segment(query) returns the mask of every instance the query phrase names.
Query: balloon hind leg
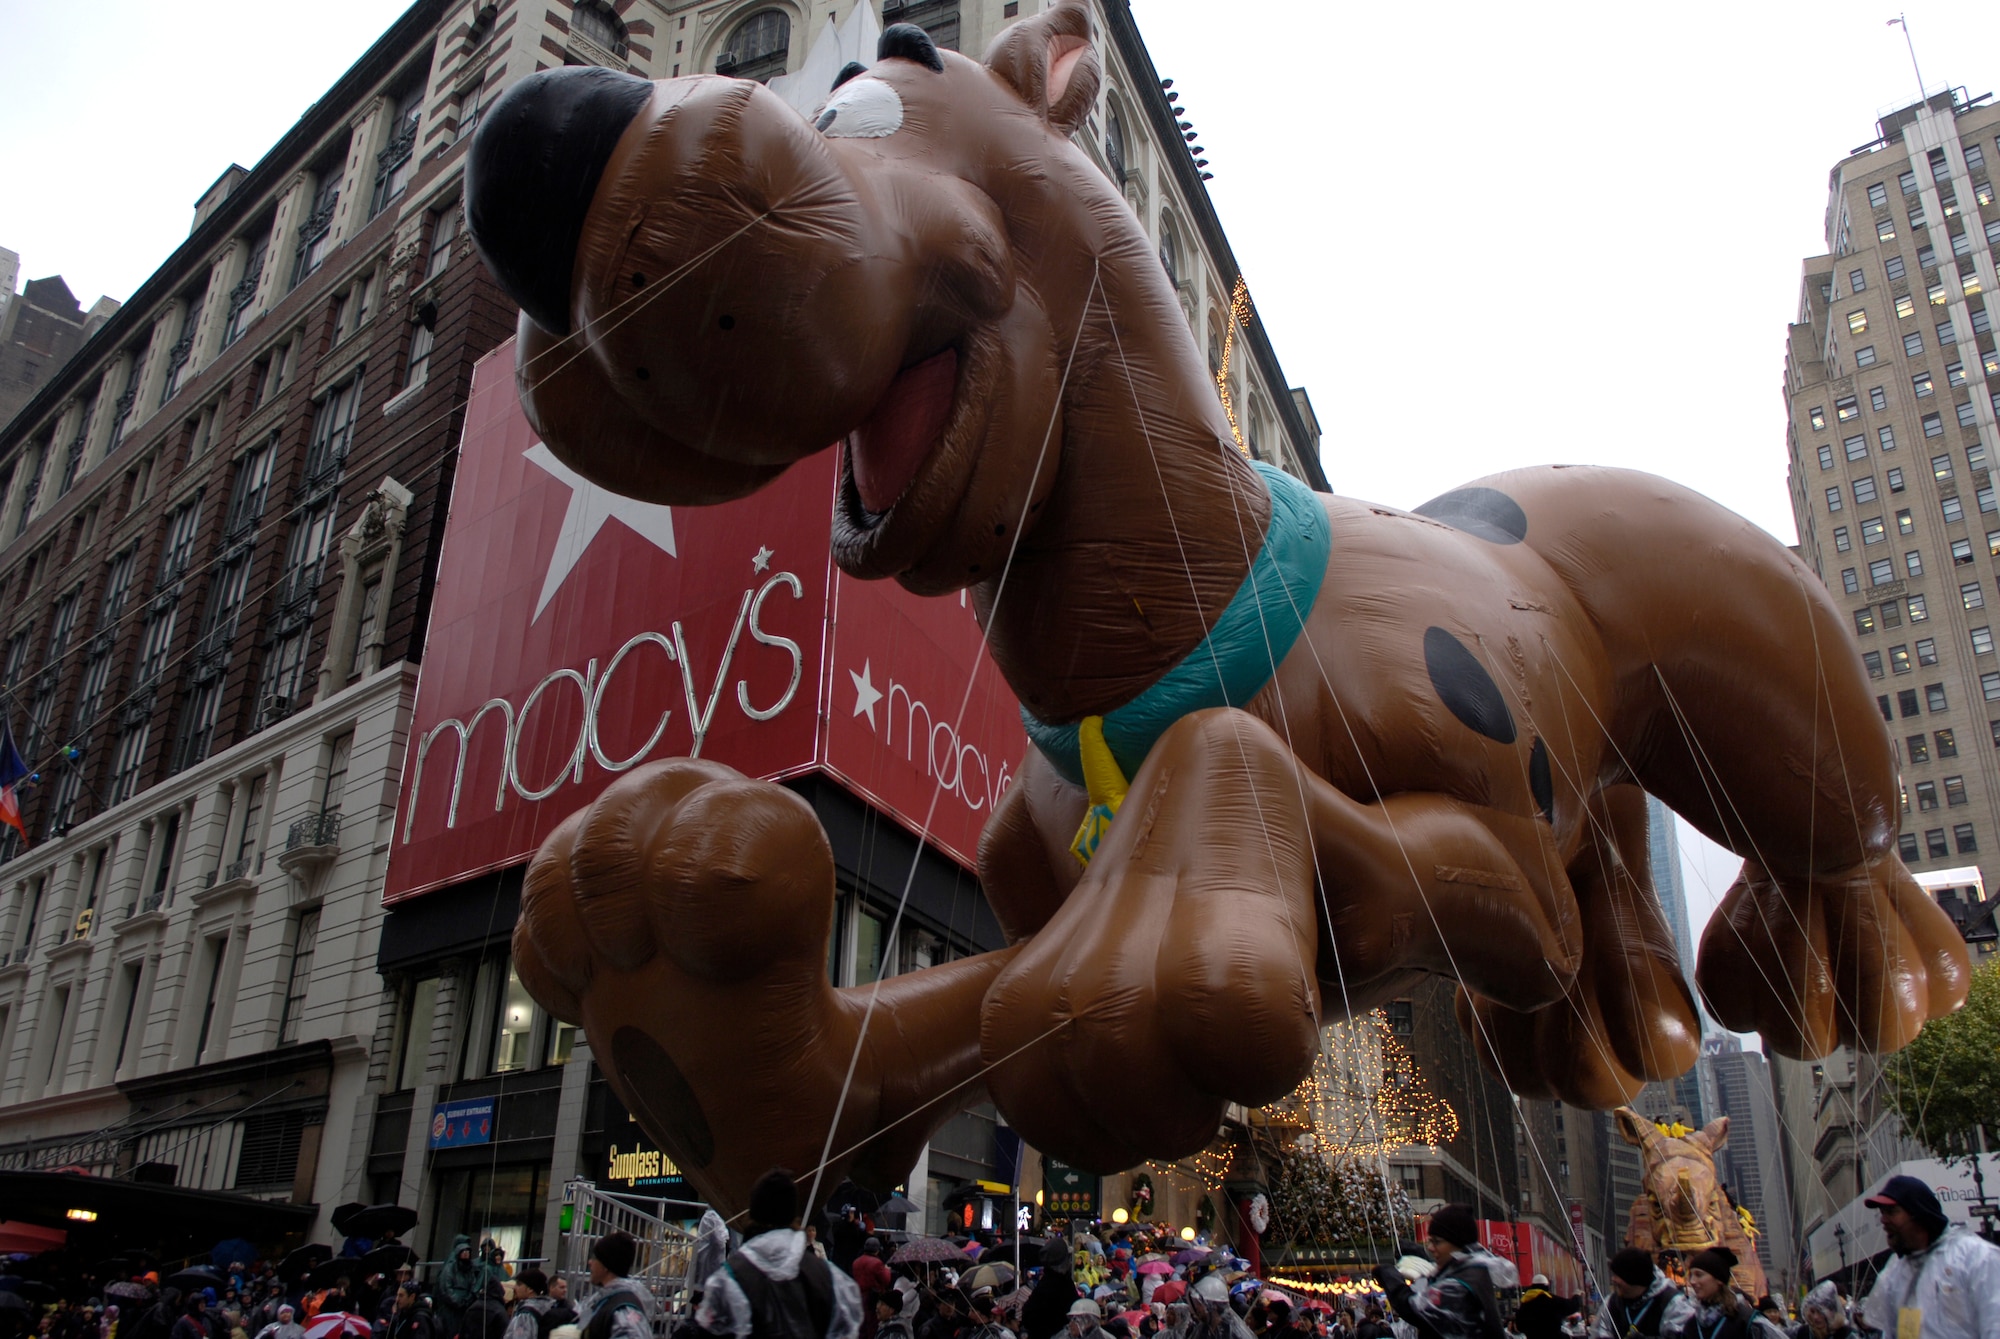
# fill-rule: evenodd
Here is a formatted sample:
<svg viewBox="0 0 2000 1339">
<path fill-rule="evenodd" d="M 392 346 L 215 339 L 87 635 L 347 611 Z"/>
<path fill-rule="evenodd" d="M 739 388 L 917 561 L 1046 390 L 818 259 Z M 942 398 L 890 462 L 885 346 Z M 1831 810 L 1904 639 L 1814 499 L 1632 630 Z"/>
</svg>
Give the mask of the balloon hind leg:
<svg viewBox="0 0 2000 1339">
<path fill-rule="evenodd" d="M 513 949 L 525 986 L 556 1017 L 581 1024 L 619 1098 L 708 1201 L 728 1214 L 745 1206 L 751 1184 L 774 1165 L 826 1190 L 846 1176 L 884 1189 L 901 1181 L 936 1127 L 981 1097 L 977 1012 L 988 986 L 1013 951 L 981 955 L 846 990 L 831 986 L 827 968 L 835 885 L 831 852 L 818 821 L 797 794 L 714 763 L 682 758 L 634 769 L 552 834 L 529 868 Z"/>
</svg>

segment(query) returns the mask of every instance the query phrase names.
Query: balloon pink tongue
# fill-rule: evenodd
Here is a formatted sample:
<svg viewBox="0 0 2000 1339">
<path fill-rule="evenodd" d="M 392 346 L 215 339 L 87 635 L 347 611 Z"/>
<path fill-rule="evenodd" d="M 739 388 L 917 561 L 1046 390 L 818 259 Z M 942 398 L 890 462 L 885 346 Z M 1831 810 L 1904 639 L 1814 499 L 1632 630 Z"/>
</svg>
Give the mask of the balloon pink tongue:
<svg viewBox="0 0 2000 1339">
<path fill-rule="evenodd" d="M 854 481 L 862 503 L 872 513 L 888 511 L 906 489 L 942 433 L 952 405 L 956 387 L 957 353 L 949 349 L 901 372 L 869 418 L 849 436 L 848 447 Z"/>
</svg>

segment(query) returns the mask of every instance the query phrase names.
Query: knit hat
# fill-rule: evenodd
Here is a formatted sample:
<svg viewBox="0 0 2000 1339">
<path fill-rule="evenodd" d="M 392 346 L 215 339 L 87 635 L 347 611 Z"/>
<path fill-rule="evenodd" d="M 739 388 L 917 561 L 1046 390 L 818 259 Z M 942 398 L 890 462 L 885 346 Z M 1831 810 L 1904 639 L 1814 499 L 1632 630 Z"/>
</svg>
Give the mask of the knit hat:
<svg viewBox="0 0 2000 1339">
<path fill-rule="evenodd" d="M 632 1236 L 622 1231 L 614 1231 L 600 1238 L 591 1251 L 591 1257 L 595 1259 L 614 1275 L 621 1277 L 628 1275 L 633 1266 L 637 1252 L 637 1242 Z"/>
<path fill-rule="evenodd" d="M 1731 1269 L 1738 1263 L 1738 1256 L 1726 1247 L 1718 1245 L 1703 1249 L 1689 1258 L 1688 1265 L 1690 1269 L 1699 1269 L 1725 1285 L 1729 1282 Z"/>
<path fill-rule="evenodd" d="M 787 1169 L 774 1168 L 763 1175 L 753 1187 L 748 1206 L 748 1217 L 754 1223 L 767 1228 L 788 1228 L 798 1215 L 798 1195 L 793 1176 Z"/>
<path fill-rule="evenodd" d="M 1463 1247 L 1477 1244 L 1479 1239 L 1476 1218 L 1472 1209 L 1464 1204 L 1446 1204 L 1432 1213 L 1429 1220 L 1429 1234 L 1453 1245 Z"/>
<path fill-rule="evenodd" d="M 1654 1262 L 1650 1254 L 1638 1247 L 1626 1247 L 1615 1253 L 1610 1262 L 1610 1269 L 1614 1276 L 1630 1285 L 1643 1287 L 1651 1283 L 1656 1271 Z"/>
</svg>

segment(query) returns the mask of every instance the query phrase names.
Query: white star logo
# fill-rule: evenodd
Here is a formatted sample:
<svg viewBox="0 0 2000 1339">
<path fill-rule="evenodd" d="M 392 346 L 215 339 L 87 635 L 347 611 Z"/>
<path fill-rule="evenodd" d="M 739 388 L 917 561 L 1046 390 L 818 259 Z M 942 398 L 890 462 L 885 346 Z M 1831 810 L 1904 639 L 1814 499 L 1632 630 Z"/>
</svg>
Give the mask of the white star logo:
<svg viewBox="0 0 2000 1339">
<path fill-rule="evenodd" d="M 866 715 L 872 732 L 877 728 L 873 713 L 875 706 L 884 695 L 872 683 L 871 663 L 865 660 L 863 670 L 859 673 L 848 671 L 856 692 L 856 703 L 852 714 L 856 716 Z"/>
<path fill-rule="evenodd" d="M 538 443 L 525 453 L 527 459 L 571 490 L 571 496 L 532 619 L 536 621 L 587 550 L 607 520 L 615 520 L 669 555 L 678 557 L 670 507 L 636 501 L 592 484 L 562 463 L 545 444 Z"/>
<path fill-rule="evenodd" d="M 768 546 L 761 546 L 752 559 L 754 573 L 762 574 L 767 570 L 774 553 Z"/>
</svg>

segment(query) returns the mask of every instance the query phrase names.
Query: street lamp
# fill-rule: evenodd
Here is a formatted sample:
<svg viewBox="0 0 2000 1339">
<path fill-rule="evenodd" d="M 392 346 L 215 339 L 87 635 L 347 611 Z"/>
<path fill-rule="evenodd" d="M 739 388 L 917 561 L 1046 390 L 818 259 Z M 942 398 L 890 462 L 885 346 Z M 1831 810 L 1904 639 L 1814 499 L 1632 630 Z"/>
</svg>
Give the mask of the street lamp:
<svg viewBox="0 0 2000 1339">
<path fill-rule="evenodd" d="M 1844 1224 L 1837 1223 L 1833 1229 L 1841 1263 L 1841 1274 L 1845 1276 L 1847 1269 L 1847 1246 L 1848 1234 Z"/>
</svg>

